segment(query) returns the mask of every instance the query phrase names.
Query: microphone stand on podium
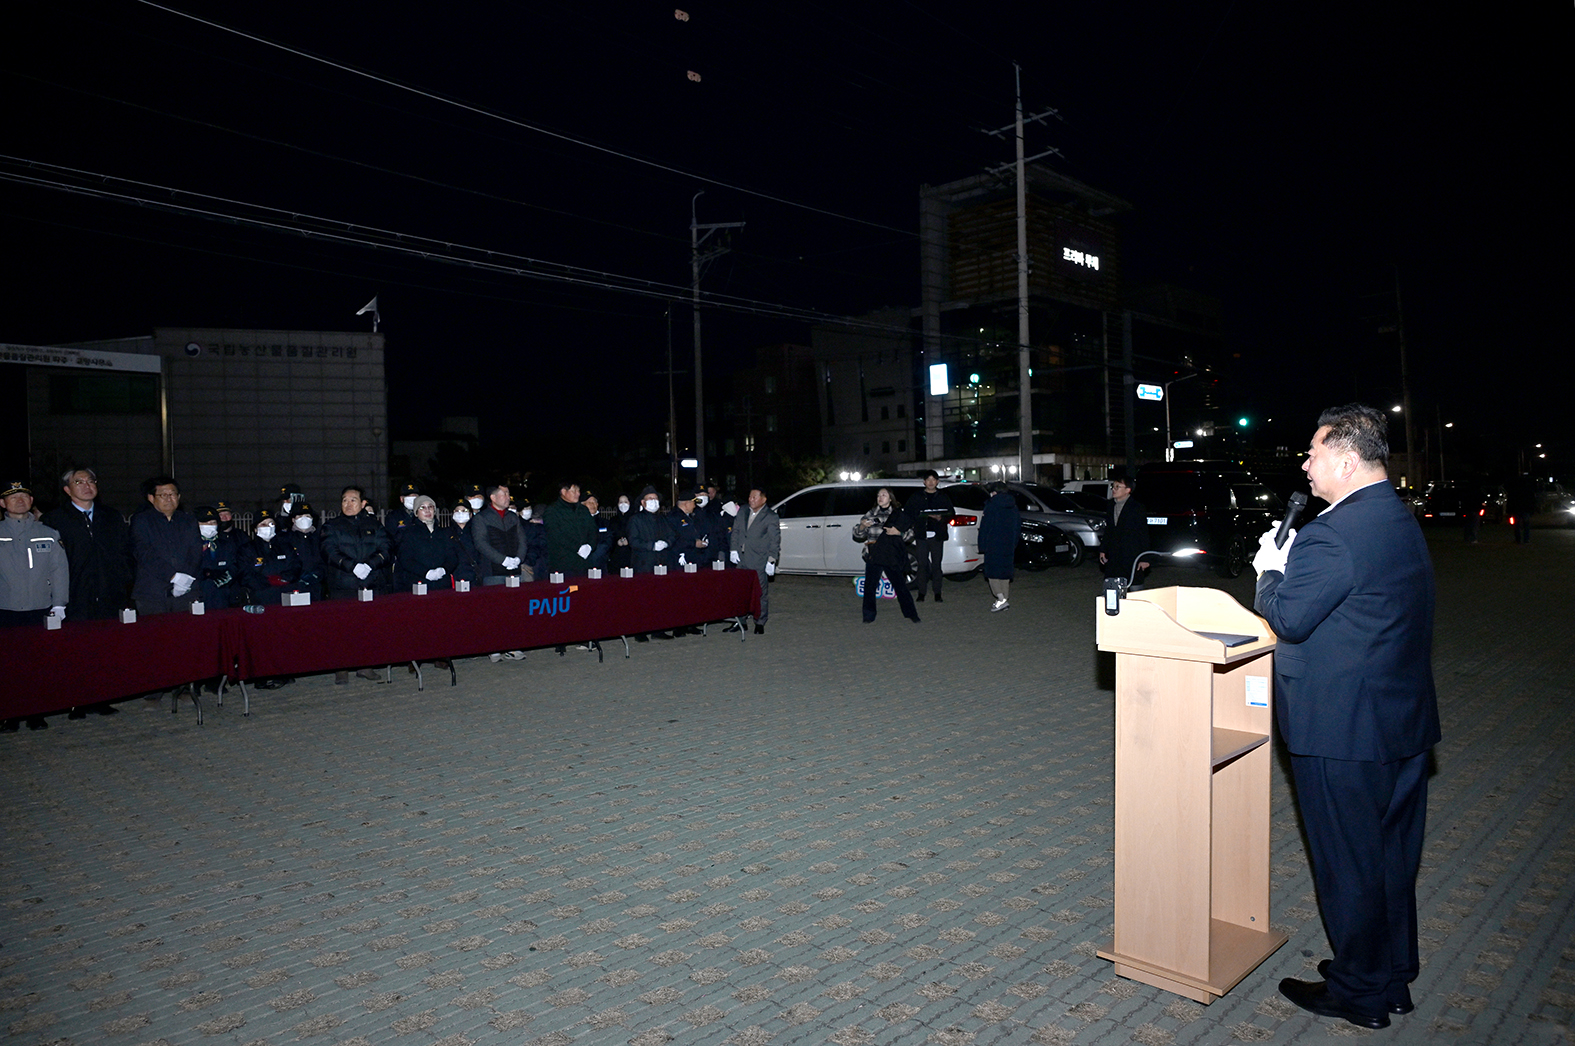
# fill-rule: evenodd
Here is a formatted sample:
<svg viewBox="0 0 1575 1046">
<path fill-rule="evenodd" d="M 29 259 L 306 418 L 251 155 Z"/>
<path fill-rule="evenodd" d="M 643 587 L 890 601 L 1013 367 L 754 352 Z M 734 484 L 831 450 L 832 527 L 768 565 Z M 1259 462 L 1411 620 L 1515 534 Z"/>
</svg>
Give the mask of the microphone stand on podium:
<svg viewBox="0 0 1575 1046">
<path fill-rule="evenodd" d="M 1104 609 L 1106 614 L 1114 616 L 1119 613 L 1119 601 L 1125 598 L 1127 591 L 1134 586 L 1138 565 L 1146 555 L 1167 555 L 1159 550 L 1147 550 L 1135 556 L 1128 580 L 1123 580 L 1118 576 L 1104 579 Z M 1204 549 L 1189 547 L 1176 550 L 1167 554 L 1173 557 L 1187 557 L 1203 554 Z"/>
</svg>

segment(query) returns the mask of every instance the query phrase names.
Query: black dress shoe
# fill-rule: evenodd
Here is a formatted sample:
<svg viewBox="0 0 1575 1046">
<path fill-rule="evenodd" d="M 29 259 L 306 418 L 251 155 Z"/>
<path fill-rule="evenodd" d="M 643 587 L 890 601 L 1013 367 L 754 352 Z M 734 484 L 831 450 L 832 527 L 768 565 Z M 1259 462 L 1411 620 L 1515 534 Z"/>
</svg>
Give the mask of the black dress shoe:
<svg viewBox="0 0 1575 1046">
<path fill-rule="evenodd" d="M 649 643 L 649 638 L 647 634 L 637 634 L 633 637 L 637 643 Z"/>
<path fill-rule="evenodd" d="M 724 633 L 737 633 L 743 631 L 743 626 L 736 620 L 723 629 Z"/>
<path fill-rule="evenodd" d="M 919 592 L 916 596 L 916 602 L 924 602 L 926 598 L 925 592 Z"/>
<path fill-rule="evenodd" d="M 759 635 L 764 634 L 765 630 L 764 624 L 757 622 L 754 628 L 754 634 Z"/>
<path fill-rule="evenodd" d="M 73 720 L 86 719 L 87 711 L 79 707 L 72 707 L 68 713 L 68 719 Z"/>
<path fill-rule="evenodd" d="M 26 722 L 27 727 L 31 730 L 42 730 L 48 728 L 47 720 L 41 716 L 27 717 Z"/>
<path fill-rule="evenodd" d="M 19 730 L 20 720 L 16 718 L 11 718 L 0 721 L 0 732 L 16 732 Z"/>
<path fill-rule="evenodd" d="M 1388 1001 L 1387 1008 L 1391 1014 L 1402 1015 L 1408 1014 L 1414 1011 L 1414 1005 L 1410 998 L 1408 989 L 1403 989 L 1406 993 L 1406 998 L 1399 1001 Z M 1327 972 L 1333 960 L 1327 959 L 1320 961 L 1317 966 L 1318 975 L 1327 981 Z"/>
<path fill-rule="evenodd" d="M 1324 981 L 1303 981 L 1287 977 L 1280 982 L 1279 991 L 1287 999 L 1300 1008 L 1319 1016 L 1339 1018 L 1357 1026 L 1372 1029 L 1381 1029 L 1390 1026 L 1389 1016 L 1381 1013 L 1372 1014 L 1357 1010 L 1330 994 Z"/>
<path fill-rule="evenodd" d="M 106 702 L 91 706 L 89 710 L 96 714 L 104 716 L 115 715 L 120 714 L 120 710 L 112 704 Z"/>
</svg>

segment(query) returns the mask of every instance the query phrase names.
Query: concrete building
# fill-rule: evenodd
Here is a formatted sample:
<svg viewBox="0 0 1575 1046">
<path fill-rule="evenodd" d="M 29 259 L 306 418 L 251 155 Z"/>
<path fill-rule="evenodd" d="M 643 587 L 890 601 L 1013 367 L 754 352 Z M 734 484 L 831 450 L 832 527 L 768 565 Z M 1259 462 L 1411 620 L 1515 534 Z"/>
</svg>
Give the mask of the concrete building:
<svg viewBox="0 0 1575 1046">
<path fill-rule="evenodd" d="M 127 512 L 143 502 L 137 486 L 146 478 L 166 471 L 180 482 L 186 507 L 222 499 L 249 511 L 285 483 L 297 483 L 317 507 L 336 510 L 341 487 L 362 483 L 379 509 L 386 507 L 389 496 L 387 398 L 382 334 L 158 327 L 151 336 L 74 343 L 60 348 L 6 346 L 1 362 L 24 363 L 30 472 L 41 502 L 53 505 L 63 469 L 86 465 L 98 471 L 102 498 Z"/>
</svg>

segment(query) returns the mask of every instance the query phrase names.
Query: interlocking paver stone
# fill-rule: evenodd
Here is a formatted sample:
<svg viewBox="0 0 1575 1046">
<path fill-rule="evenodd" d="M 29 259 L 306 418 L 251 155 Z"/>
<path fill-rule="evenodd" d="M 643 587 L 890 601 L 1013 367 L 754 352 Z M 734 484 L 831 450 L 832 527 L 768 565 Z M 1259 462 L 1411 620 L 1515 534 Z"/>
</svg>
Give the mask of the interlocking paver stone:
<svg viewBox="0 0 1575 1046">
<path fill-rule="evenodd" d="M 1112 671 L 1093 648 L 1095 573 L 1088 568 L 1018 576 L 1010 615 L 991 615 L 979 581 L 953 583 L 916 628 L 887 612 L 865 627 L 846 579 L 779 578 L 771 635 L 746 640 L 720 634 L 609 652 L 606 664 L 537 650 L 524 663 L 461 662 L 459 688 L 307 679 L 255 697 L 250 719 L 230 699 L 206 721 L 141 707 L 0 740 L 0 1032 L 7 1043 L 416 1043 L 965 1044 L 1321 1042 L 1365 1033 L 1302 1014 L 1274 992 L 1280 976 L 1308 976 L 1327 947 L 1283 764 L 1276 764 L 1270 846 L 1273 917 L 1292 940 L 1225 998 L 1207 1008 L 1117 976 L 1095 954 L 1112 922 Z M 1419 893 L 1424 974 L 1414 987 L 1419 1009 L 1382 1034 L 1398 1043 L 1569 1043 L 1575 1010 L 1575 803 L 1575 698 L 1568 668 L 1575 663 L 1575 533 L 1543 530 L 1524 548 L 1488 527 L 1479 546 L 1431 534 L 1439 581 L 1436 669 L 1444 721 Z M 1210 584 L 1250 601 L 1251 584 L 1162 566 L 1160 584 Z"/>
</svg>

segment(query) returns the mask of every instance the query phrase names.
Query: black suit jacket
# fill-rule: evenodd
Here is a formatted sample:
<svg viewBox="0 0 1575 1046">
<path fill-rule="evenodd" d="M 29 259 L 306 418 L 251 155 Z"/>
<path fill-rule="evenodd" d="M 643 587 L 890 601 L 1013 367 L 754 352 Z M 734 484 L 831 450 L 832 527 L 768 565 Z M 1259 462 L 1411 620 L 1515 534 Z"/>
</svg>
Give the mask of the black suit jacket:
<svg viewBox="0 0 1575 1046">
<path fill-rule="evenodd" d="M 1285 571 L 1265 571 L 1258 580 L 1256 607 L 1280 638 L 1275 654 L 1277 724 L 1292 754 L 1351 760 L 1387 762 L 1423 753 L 1441 738 L 1431 663 L 1435 584 L 1430 558 L 1418 524 L 1386 481 L 1359 489 L 1300 528 L 1292 544 Z"/>
</svg>

